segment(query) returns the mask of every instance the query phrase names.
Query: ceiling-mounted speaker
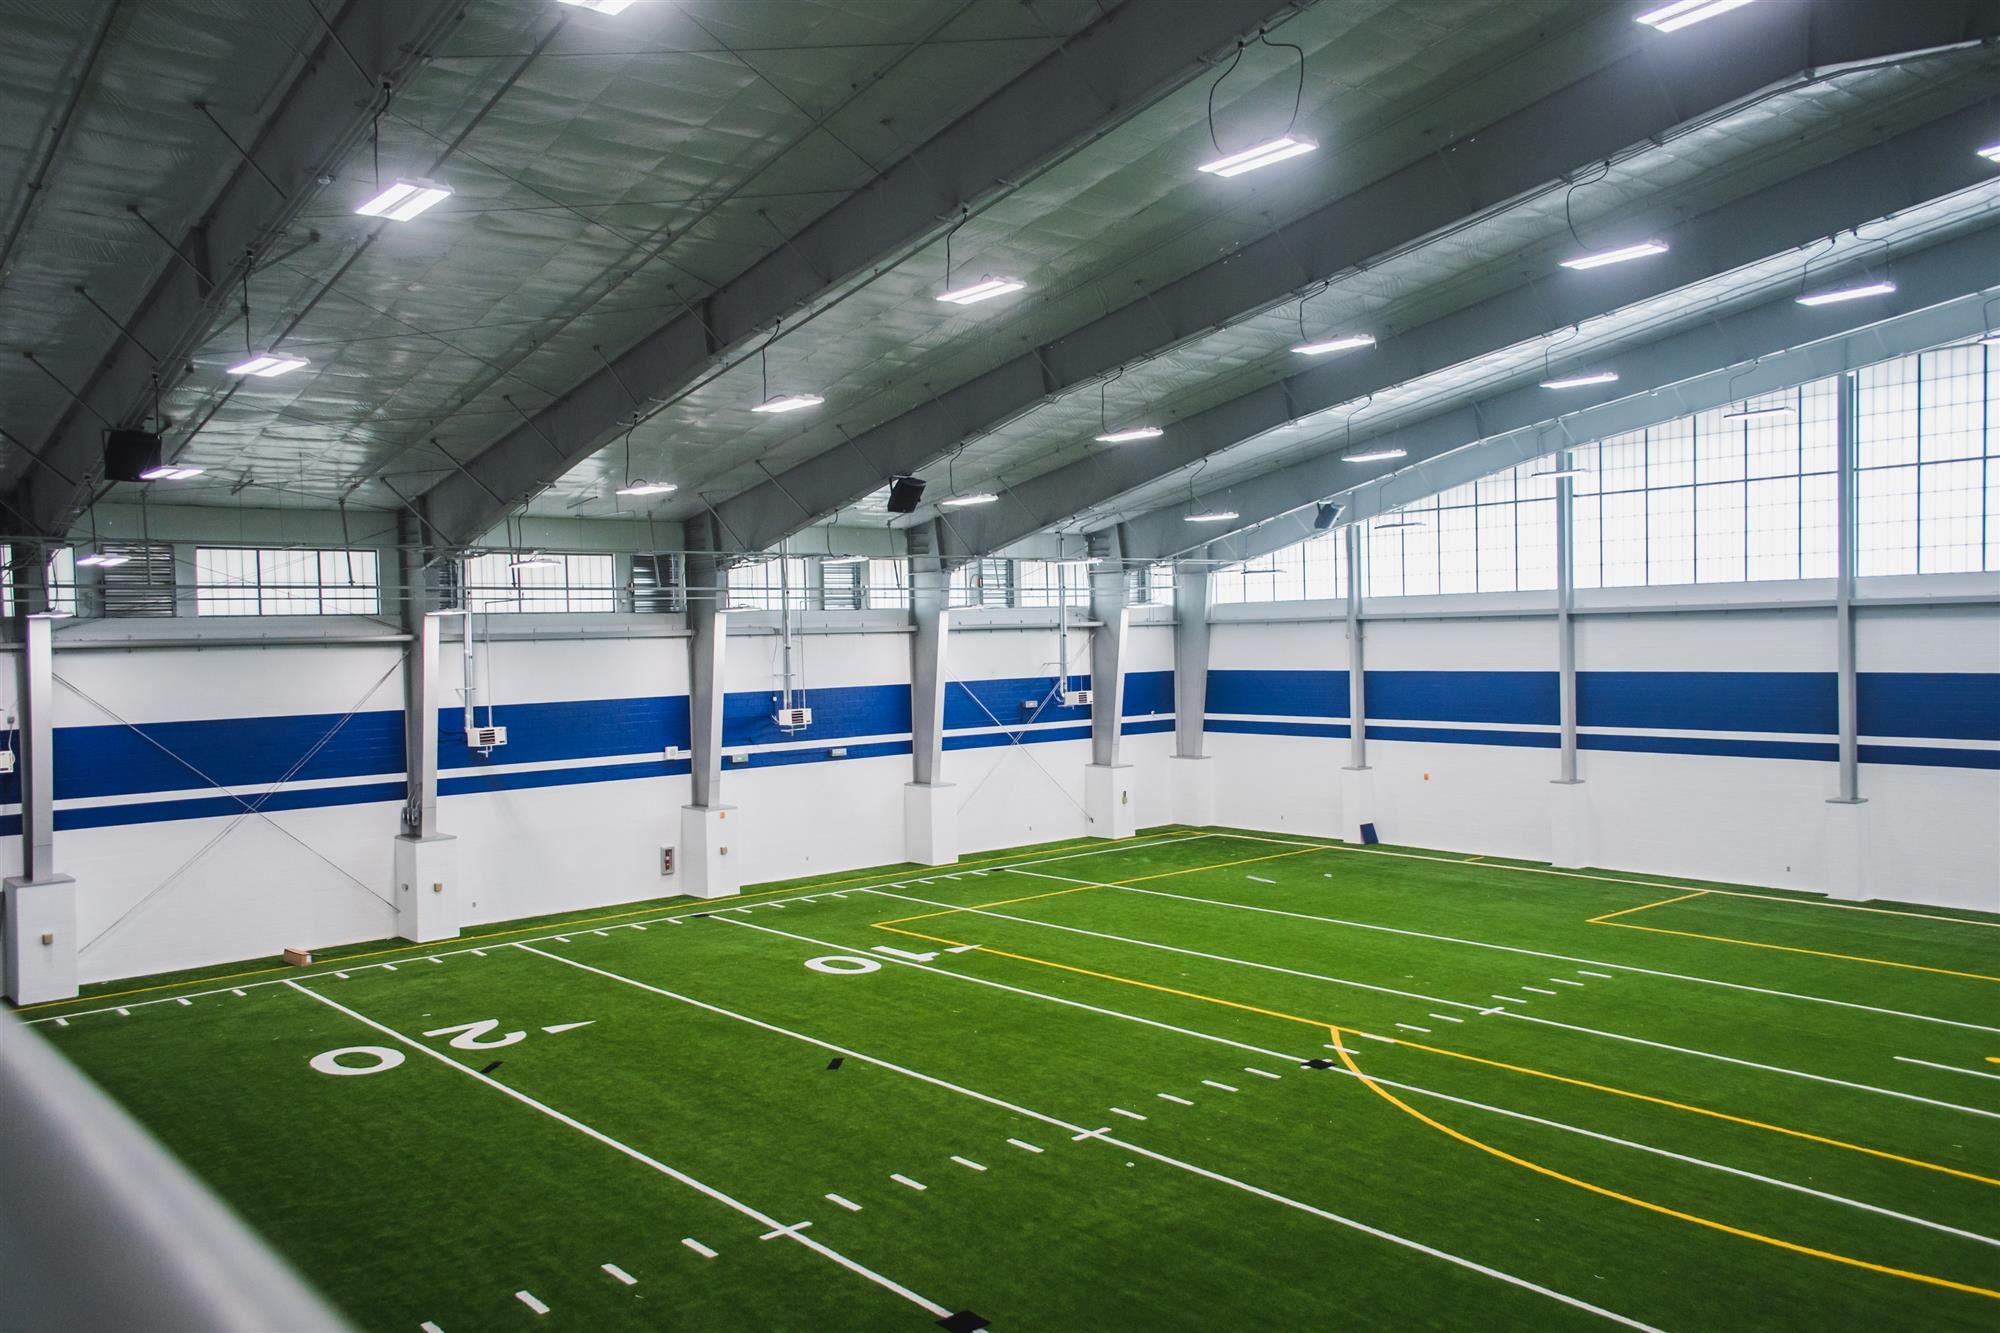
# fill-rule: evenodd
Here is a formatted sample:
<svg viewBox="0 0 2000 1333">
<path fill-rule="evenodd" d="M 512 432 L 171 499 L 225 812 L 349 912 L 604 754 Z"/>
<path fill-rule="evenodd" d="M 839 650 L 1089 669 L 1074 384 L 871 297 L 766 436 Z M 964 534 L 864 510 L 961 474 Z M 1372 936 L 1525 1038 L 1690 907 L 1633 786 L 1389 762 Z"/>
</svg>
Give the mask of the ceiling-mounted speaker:
<svg viewBox="0 0 2000 1333">
<path fill-rule="evenodd" d="M 1332 527 L 1341 511 L 1341 506 L 1333 502 L 1322 502 L 1317 507 L 1317 511 L 1313 521 L 1314 531 L 1327 531 Z"/>
<path fill-rule="evenodd" d="M 105 479 L 111 481 L 137 482 L 143 479 L 143 473 L 160 468 L 163 453 L 161 437 L 157 433 L 126 429 L 114 429 L 108 432 L 105 447 Z"/>
<path fill-rule="evenodd" d="M 906 514 L 913 512 L 921 501 L 926 485 L 922 479 L 909 476 L 900 476 L 892 479 L 886 506 L 889 513 Z"/>
</svg>

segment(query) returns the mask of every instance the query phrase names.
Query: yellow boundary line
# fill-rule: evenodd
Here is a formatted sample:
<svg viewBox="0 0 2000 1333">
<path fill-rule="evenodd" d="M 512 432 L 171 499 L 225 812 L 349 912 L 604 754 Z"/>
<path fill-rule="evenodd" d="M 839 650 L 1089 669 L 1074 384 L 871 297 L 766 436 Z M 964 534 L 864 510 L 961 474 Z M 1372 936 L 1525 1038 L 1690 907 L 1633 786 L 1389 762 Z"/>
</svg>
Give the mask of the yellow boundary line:
<svg viewBox="0 0 2000 1333">
<path fill-rule="evenodd" d="M 1381 1097 L 1429 1127 L 1512 1164 L 1612 1200 L 1743 1239 L 1870 1272 L 1999 1300 L 2000 1291 L 1819 1249 L 1668 1207 L 1577 1178 L 1503 1151 L 1430 1118 L 1380 1087 L 1352 1061 L 1339 1036 L 1344 1030 L 1371 1037 L 1362 1031 L 1247 1003 L 980 945 L 983 953 L 1327 1030 L 1344 1065 Z M 1398 1038 L 1377 1038 L 1390 1044 L 1678 1110 L 1936 1172 L 1999 1188 L 2000 1179 L 1863 1145 L 1656 1096 Z M 876 923 L 876 928 L 948 946 L 964 946 L 967 942 L 897 928 L 904 922 L 981 908 L 971 907 Z M 990 904 L 996 906 L 1117 885 L 1087 885 Z"/>
<path fill-rule="evenodd" d="M 1589 918 L 1586 924 L 1603 924 L 1621 916 L 1651 910 L 1655 908 L 1708 895 L 1709 890 L 1698 890 L 1677 896 Z"/>
<path fill-rule="evenodd" d="M 1565 1173 L 1505 1151 L 1443 1123 L 1413 1107 L 1376 1082 L 1357 1065 L 1340 1039 L 1341 1027 L 1330 1027 L 1337 1053 L 1345 1066 L 1375 1093 L 1400 1110 L 1438 1132 L 1516 1166 L 1612 1200 L 1723 1233 L 1810 1257 L 1937 1287 L 2000 1300 L 2000 1291 L 1941 1277 L 1864 1260 L 1724 1223 L 1630 1195 Z"/>
<path fill-rule="evenodd" d="M 15 1008 L 18 1014 L 71 1005 L 80 1005 L 188 987 L 205 987 L 263 976 L 299 971 L 286 964 L 215 976 L 206 976 L 118 991 L 96 993 Z M 534 924 L 486 934 L 457 936 L 450 944 L 476 944 L 534 932 L 558 933 L 623 920 L 630 917 L 679 910 L 668 906 L 672 897 L 627 911 L 568 922 Z M 812 894 L 835 891 L 842 886 L 869 880 L 882 883 L 886 872 L 876 872 L 818 885 L 795 883 L 787 887 L 731 896 L 728 905 L 785 893 Z M 411 944 L 317 960 L 335 966 L 399 954 L 435 952 L 446 942 L 436 941 L 426 944 Z M 1019 851 L 972 860 L 955 862 L 949 867 L 921 867 L 904 878 L 929 878 L 961 872 L 959 868 L 994 864 L 1020 855 Z M 1053 844 L 1029 855 L 1039 857 L 1065 854 L 1102 840 L 1085 839 Z M 1211 836 L 1206 834 L 1192 834 L 1147 844 L 1153 846 Z M 689 899 L 693 911 L 696 905 L 719 900 Z M 1040 863 L 1031 859 L 1017 864 L 1030 865 Z"/>
</svg>

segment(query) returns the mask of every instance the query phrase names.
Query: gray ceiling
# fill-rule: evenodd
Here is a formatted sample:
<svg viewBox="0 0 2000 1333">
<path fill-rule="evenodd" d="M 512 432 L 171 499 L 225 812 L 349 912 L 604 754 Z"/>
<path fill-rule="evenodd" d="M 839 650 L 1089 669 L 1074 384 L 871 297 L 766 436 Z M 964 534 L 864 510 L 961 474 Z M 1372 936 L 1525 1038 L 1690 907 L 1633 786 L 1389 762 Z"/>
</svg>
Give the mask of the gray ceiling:
<svg viewBox="0 0 2000 1333">
<path fill-rule="evenodd" d="M 344 155 L 260 249 L 244 322 L 233 293 L 184 366 L 168 368 L 168 446 L 208 475 L 150 491 L 152 503 L 400 508 L 824 216 L 1119 7 L 1076 0 L 646 0 L 612 18 L 546 0 L 473 0 L 375 118 L 360 98 Z M 1005 272 L 1029 283 L 1019 296 L 961 310 L 933 300 L 944 276 L 941 213 L 920 245 L 889 244 L 864 274 L 839 277 L 770 340 L 723 347 L 692 381 L 632 406 L 644 422 L 524 500 L 536 516 L 694 515 L 1202 267 L 1653 41 L 1725 40 L 1722 19 L 1667 39 L 1629 22 L 1638 5 L 1597 0 L 1324 0 L 1275 21 L 1269 35 L 1307 55 L 1297 127 L 1320 141 L 1318 154 L 1227 182 L 1191 170 L 1211 155 L 1210 73 L 1187 78 L 983 202 L 952 240 L 953 273 Z M 0 430 L 0 484 L 18 485 L 71 403 L 69 396 L 122 334 L 73 289 L 80 285 L 121 321 L 178 258 L 130 209 L 180 239 L 242 162 L 229 140 L 251 144 L 311 61 L 342 61 L 306 0 L 0 0 Z M 1305 307 L 1309 331 L 1363 327 L 1386 339 L 1521 288 L 1578 246 L 1662 229 L 1995 97 L 1994 57 L 1968 51 L 1846 73 L 1765 98 L 1623 155 L 1604 172 L 1489 204 L 1337 278 Z M 1087 457 L 1101 417 L 1166 426 L 1298 372 L 1299 302 L 1262 300 L 1199 337 L 1161 337 L 1158 353 L 938 448 L 924 475 L 933 495 L 1014 487 Z M 1597 356 L 1795 284 L 1805 257 L 1790 249 L 1585 323 L 1562 354 Z M 1501 348 L 1378 391 L 1354 424 L 1355 440 L 1540 372 L 1547 349 L 1540 340 Z M 1296 66 L 1289 50 L 1253 43 L 1215 96 L 1215 135 L 1227 146 L 1278 131 L 1291 118 Z M 1985 222 L 2000 189 L 1978 186 L 1897 214 L 1813 262 L 1925 244 Z M 1198 465 L 1204 490 L 1346 440 L 1346 409 L 1243 441 Z M 412 224 L 382 226 L 351 212 L 374 188 L 379 177 L 436 176 L 454 196 Z M 1055 517 L 1091 529 L 1188 497 L 1190 466 Z M 282 379 L 235 381 L 222 368 L 278 339 L 312 366 Z M 749 413 L 768 388 L 823 393 L 823 409 L 779 418 Z M 629 470 L 682 488 L 642 509 L 612 494 Z M 889 523 L 878 493 L 819 521 Z M 1991 6 L 1964 0 L 1907 0 L 1984 22 Z M 382 0 L 322 6 L 348 19 Z"/>
</svg>

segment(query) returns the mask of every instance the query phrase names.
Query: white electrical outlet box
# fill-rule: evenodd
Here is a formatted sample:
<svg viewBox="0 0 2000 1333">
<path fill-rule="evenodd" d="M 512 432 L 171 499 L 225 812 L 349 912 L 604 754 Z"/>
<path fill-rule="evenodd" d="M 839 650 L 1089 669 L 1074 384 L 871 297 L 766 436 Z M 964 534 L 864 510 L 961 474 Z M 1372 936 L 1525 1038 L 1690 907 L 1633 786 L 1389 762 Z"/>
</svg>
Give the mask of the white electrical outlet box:
<svg viewBox="0 0 2000 1333">
<path fill-rule="evenodd" d="M 686 757 L 685 753 L 681 747 L 675 746 L 666 746 L 663 750 L 663 758 L 668 761 L 673 761 Z"/>
<path fill-rule="evenodd" d="M 730 763 L 738 764 L 748 763 L 749 755 L 747 752 L 739 751 L 737 752 L 732 752 L 727 756 Z"/>
<path fill-rule="evenodd" d="M 661 851 L 661 876 L 666 877 L 674 875 L 674 847 L 663 847 Z"/>
<path fill-rule="evenodd" d="M 779 709 L 774 715 L 774 720 L 777 726 L 786 730 L 804 729 L 810 726 L 812 721 L 812 709 L 805 707 Z"/>
<path fill-rule="evenodd" d="M 847 747 L 832 747 L 828 752 L 830 757 L 835 758 L 842 758 L 847 756 L 848 752 Z"/>
<path fill-rule="evenodd" d="M 465 732 L 466 746 L 471 749 L 486 750 L 507 745 L 507 729 L 503 726 L 468 727 Z"/>
<path fill-rule="evenodd" d="M 10 750 L 0 750 L 0 775 L 14 773 L 16 765 L 16 755 Z"/>
<path fill-rule="evenodd" d="M 1062 700 L 1064 705 L 1070 707 L 1080 707 L 1093 705 L 1093 693 L 1089 688 L 1081 690 L 1068 690 L 1063 693 Z"/>
</svg>

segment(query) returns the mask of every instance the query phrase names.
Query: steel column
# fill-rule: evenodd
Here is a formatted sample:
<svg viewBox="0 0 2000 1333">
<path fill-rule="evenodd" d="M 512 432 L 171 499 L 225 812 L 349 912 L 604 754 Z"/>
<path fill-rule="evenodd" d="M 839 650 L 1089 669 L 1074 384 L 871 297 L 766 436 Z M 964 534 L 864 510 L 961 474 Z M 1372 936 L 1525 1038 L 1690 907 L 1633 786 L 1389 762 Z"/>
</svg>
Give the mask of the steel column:
<svg viewBox="0 0 2000 1333">
<path fill-rule="evenodd" d="M 1347 570 L 1346 621 L 1349 654 L 1350 762 L 1347 768 L 1358 771 L 1367 769 L 1366 733 L 1364 625 L 1361 613 L 1362 601 L 1362 553 L 1361 530 L 1358 524 L 1348 524 L 1345 531 Z"/>
<path fill-rule="evenodd" d="M 1556 625 L 1558 644 L 1560 739 L 1560 783 L 1572 784 L 1578 781 L 1577 746 L 1577 689 L 1574 622 L 1573 543 L 1573 478 L 1566 475 L 1557 477 L 1556 512 L 1556 551 L 1558 572 Z M 1558 453 L 1558 470 L 1567 472 L 1573 465 L 1570 451 Z"/>
<path fill-rule="evenodd" d="M 18 656 L 19 778 L 21 813 L 21 879 L 30 883 L 44 882 L 55 876 L 53 825 L 53 620 L 43 611 L 22 617 L 22 650 Z"/>
<path fill-rule="evenodd" d="M 690 551 L 687 557 L 687 602 L 690 637 L 690 695 L 691 805 L 705 810 L 721 805 L 721 772 L 725 686 L 726 613 L 718 609 L 723 571 L 719 560 L 711 553 Z"/>
<path fill-rule="evenodd" d="M 1210 648 L 1210 631 L 1208 616 L 1209 567 L 1203 564 L 1187 565 L 1176 564 L 1174 572 L 1174 607 L 1175 757 L 1200 758 L 1204 755 L 1207 674 Z"/>
<path fill-rule="evenodd" d="M 1837 535 L 1835 619 L 1838 711 L 1838 803 L 1855 804 L 1862 800 L 1858 792 L 1858 712 L 1853 607 L 1856 530 L 1855 475 L 1858 394 L 1856 375 L 1849 373 L 1841 376 L 1836 438 L 1837 476 L 1836 505 Z"/>
<path fill-rule="evenodd" d="M 942 764 L 943 715 L 946 684 L 946 659 L 950 615 L 946 608 L 949 576 L 942 563 L 933 557 L 913 556 L 911 560 L 911 611 L 913 627 L 912 666 L 913 781 L 920 785 L 935 785 L 941 781 Z"/>
<path fill-rule="evenodd" d="M 1120 763 L 1121 738 L 1129 612 L 1126 599 L 1126 575 L 1115 530 L 1092 545 L 1100 563 L 1089 567 L 1091 617 L 1098 625 L 1091 632 L 1090 665 L 1093 699 L 1091 714 L 1092 764 L 1109 766 Z M 1066 618 L 1070 610 L 1065 604 L 1059 611 Z"/>
</svg>

